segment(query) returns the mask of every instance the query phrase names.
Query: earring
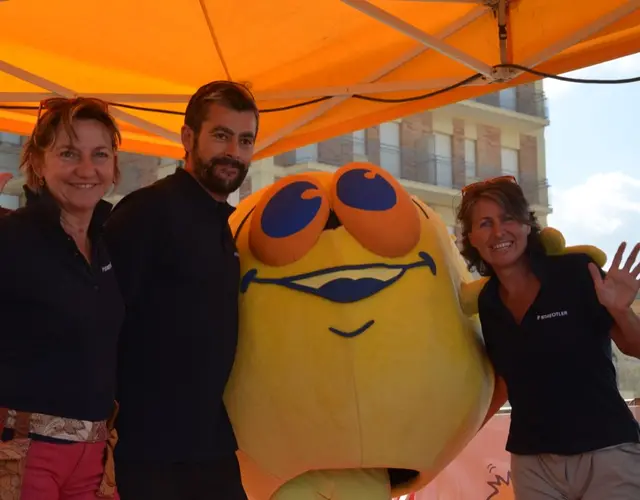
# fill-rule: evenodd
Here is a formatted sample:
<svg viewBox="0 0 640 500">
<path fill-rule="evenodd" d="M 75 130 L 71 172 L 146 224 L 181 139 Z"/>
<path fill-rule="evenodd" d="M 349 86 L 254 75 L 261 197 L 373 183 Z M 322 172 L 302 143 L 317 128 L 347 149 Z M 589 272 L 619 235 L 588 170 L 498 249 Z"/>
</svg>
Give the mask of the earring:
<svg viewBox="0 0 640 500">
<path fill-rule="evenodd" d="M 38 181 L 38 184 L 42 187 L 44 186 L 45 182 L 44 177 L 40 177 Z"/>
</svg>

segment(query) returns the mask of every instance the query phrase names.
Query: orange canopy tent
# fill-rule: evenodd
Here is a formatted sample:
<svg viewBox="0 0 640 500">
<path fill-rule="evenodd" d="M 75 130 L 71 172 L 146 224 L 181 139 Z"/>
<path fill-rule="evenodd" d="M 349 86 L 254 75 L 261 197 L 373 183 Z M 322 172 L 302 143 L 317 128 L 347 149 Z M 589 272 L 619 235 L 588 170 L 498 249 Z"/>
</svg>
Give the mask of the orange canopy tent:
<svg viewBox="0 0 640 500">
<path fill-rule="evenodd" d="M 0 130 L 26 134 L 31 131 L 39 101 L 50 95 L 92 95 L 120 105 L 113 108 L 124 133 L 124 150 L 176 158 L 183 155 L 178 136 L 188 96 L 204 82 L 227 78 L 250 83 L 263 113 L 256 158 L 264 157 L 386 121 L 540 78 L 526 69 L 558 74 L 640 51 L 640 0 L 245 0 L 241 3 L 222 0 L 112 0 L 103 2 L 80 0 L 0 0 Z M 419 97 L 452 86 L 456 87 L 425 98 Z"/>
</svg>

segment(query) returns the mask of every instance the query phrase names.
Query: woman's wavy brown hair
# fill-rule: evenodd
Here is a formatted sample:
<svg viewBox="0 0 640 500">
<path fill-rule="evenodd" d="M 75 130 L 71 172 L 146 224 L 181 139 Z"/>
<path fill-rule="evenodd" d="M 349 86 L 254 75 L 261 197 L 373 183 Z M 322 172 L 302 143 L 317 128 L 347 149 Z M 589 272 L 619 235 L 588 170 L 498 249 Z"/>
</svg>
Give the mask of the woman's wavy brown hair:
<svg viewBox="0 0 640 500">
<path fill-rule="evenodd" d="M 488 182 L 479 184 L 464 193 L 456 215 L 462 229 L 461 242 L 461 254 L 465 259 L 471 272 L 476 271 L 482 276 L 493 276 L 494 272 L 490 265 L 482 259 L 478 250 L 473 247 L 469 239 L 469 235 L 472 230 L 473 210 L 478 200 L 483 199 L 490 200 L 497 204 L 508 214 L 519 222 L 531 226 L 531 231 L 527 240 L 526 255 L 530 257 L 546 254 L 540 236 L 541 229 L 535 213 L 531 210 L 528 202 L 520 186 L 514 182 Z"/>
<path fill-rule="evenodd" d="M 121 135 L 115 120 L 109 112 L 107 103 L 97 99 L 79 97 L 77 98 L 54 98 L 41 102 L 42 113 L 39 117 L 32 133 L 24 145 L 21 158 L 20 167 L 26 178 L 26 184 L 32 191 L 39 192 L 42 186 L 39 168 L 43 161 L 45 152 L 55 144 L 59 128 L 61 125 L 71 139 L 77 138 L 73 125 L 74 120 L 95 120 L 105 126 L 110 136 L 114 153 L 116 153 L 121 143 Z M 118 182 L 120 178 L 120 171 L 116 160 L 114 167 L 114 182 Z"/>
</svg>

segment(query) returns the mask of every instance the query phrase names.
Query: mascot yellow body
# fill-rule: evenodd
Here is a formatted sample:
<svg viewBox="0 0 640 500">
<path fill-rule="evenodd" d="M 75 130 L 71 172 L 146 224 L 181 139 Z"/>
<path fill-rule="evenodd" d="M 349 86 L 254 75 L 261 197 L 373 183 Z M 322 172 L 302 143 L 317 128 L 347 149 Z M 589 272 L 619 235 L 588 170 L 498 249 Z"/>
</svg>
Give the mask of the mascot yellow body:
<svg viewBox="0 0 640 500">
<path fill-rule="evenodd" d="M 437 475 L 465 446 L 481 426 L 492 397 L 494 382 L 491 368 L 484 354 L 477 319 L 472 315 L 480 285 L 473 282 L 441 218 L 424 203 L 412 198 L 389 173 L 374 165 L 357 163 L 344 166 L 335 172 L 291 175 L 243 200 L 230 221 L 241 260 L 240 334 L 235 366 L 224 398 L 238 439 L 244 484 L 251 500 L 325 499 L 340 500 L 382 500 L 421 488 Z"/>
</svg>

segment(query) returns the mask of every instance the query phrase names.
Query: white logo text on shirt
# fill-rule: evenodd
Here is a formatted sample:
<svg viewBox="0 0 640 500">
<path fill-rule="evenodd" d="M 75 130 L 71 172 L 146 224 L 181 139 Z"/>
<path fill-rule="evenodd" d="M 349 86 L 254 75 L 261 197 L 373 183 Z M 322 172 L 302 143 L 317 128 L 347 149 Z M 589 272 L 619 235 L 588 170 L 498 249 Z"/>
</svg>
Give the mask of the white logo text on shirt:
<svg viewBox="0 0 640 500">
<path fill-rule="evenodd" d="M 559 317 L 563 317 L 568 315 L 568 311 L 564 310 L 566 311 L 559 311 L 551 313 L 539 315 L 537 315 L 537 319 L 538 321 L 556 318 Z"/>
</svg>

